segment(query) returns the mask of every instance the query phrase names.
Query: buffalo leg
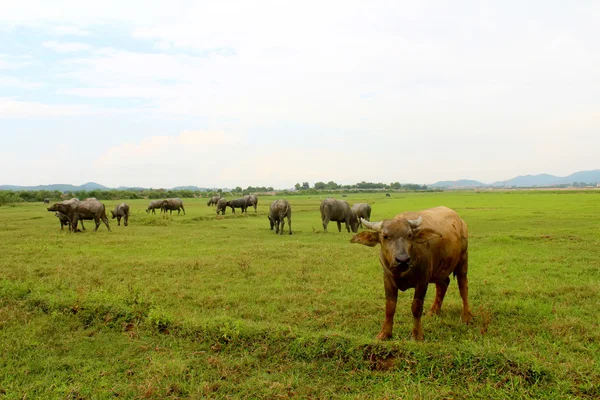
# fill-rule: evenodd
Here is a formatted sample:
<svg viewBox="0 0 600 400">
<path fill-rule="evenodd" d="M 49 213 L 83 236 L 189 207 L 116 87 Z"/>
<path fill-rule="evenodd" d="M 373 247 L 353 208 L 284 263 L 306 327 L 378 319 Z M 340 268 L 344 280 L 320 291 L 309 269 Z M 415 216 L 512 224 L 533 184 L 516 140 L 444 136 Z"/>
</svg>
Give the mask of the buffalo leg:
<svg viewBox="0 0 600 400">
<path fill-rule="evenodd" d="M 85 230 L 84 224 L 83 220 L 79 221 L 81 222 L 82 230 Z"/>
<path fill-rule="evenodd" d="M 120 226 L 121 216 L 117 216 L 118 226 Z"/>
<path fill-rule="evenodd" d="M 350 232 L 350 220 L 347 218 L 345 221 L 345 225 L 348 232 L 349 234 Z"/>
<path fill-rule="evenodd" d="M 110 226 L 109 225 L 109 221 L 108 219 L 105 215 L 101 217 L 102 220 L 106 226 L 109 232 L 111 232 Z M 100 225 L 100 223 L 98 220 L 96 230 L 97 230 Z"/>
<path fill-rule="evenodd" d="M 124 217 L 124 226 L 128 226 L 128 215 L 127 213 Z"/>
<path fill-rule="evenodd" d="M 94 219 L 95 223 L 95 227 L 94 231 L 95 233 L 98 229 L 100 225 L 100 219 L 101 218 L 97 217 Z"/>
<path fill-rule="evenodd" d="M 289 217 L 287 217 L 288 223 L 289 233 L 291 236 L 292 232 L 291 223 L 291 218 Z"/>
<path fill-rule="evenodd" d="M 466 252 L 461 256 L 461 260 L 455 271 L 460 294 L 463 302 L 463 309 L 461 317 L 462 321 L 468 324 L 472 318 L 472 314 L 469 306 L 468 299 L 468 280 L 467 276 L 468 264 L 468 253 Z"/>
<path fill-rule="evenodd" d="M 447 290 L 450 283 L 450 279 L 448 276 L 444 281 L 436 283 L 436 295 L 435 300 L 430 311 L 430 314 L 438 314 L 441 309 L 444 298 Z"/>
<path fill-rule="evenodd" d="M 398 293 L 398 289 L 396 288 L 388 277 L 384 276 L 384 286 L 386 299 L 385 312 L 385 319 L 380 332 L 376 338 L 380 340 L 388 339 L 392 337 L 393 326 L 397 300 Z"/>
<path fill-rule="evenodd" d="M 338 221 L 337 222 L 338 231 L 341 232 L 341 223 L 342 222 Z"/>
<path fill-rule="evenodd" d="M 327 232 L 327 226 L 330 220 L 328 219 L 330 218 L 325 217 L 323 220 L 323 224 L 324 232 Z"/>
<path fill-rule="evenodd" d="M 413 316 L 413 324 L 412 335 L 415 340 L 420 341 L 424 341 L 424 335 L 421 322 L 421 316 L 422 318 L 424 300 L 427 290 L 427 284 L 416 287 L 412 304 L 411 309 Z"/>
<path fill-rule="evenodd" d="M 285 224 L 285 220 L 282 218 L 281 217 L 280 224 L 280 229 L 279 234 L 282 235 L 283 235 L 283 232 Z"/>
<path fill-rule="evenodd" d="M 185 210 L 182 204 L 181 208 L 183 211 L 185 216 L 186 212 L 185 214 Z"/>
</svg>

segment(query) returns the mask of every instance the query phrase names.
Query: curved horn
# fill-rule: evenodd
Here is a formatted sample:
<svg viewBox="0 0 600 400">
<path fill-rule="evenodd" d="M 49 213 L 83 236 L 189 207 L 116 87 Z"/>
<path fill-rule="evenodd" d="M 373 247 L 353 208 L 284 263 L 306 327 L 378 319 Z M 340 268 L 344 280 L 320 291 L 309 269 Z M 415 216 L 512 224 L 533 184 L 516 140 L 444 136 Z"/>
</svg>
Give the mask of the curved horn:
<svg viewBox="0 0 600 400">
<path fill-rule="evenodd" d="M 422 222 L 422 217 L 420 216 L 415 220 L 407 220 L 408 223 L 411 229 L 415 229 L 419 228 L 419 227 Z"/>
<path fill-rule="evenodd" d="M 370 222 L 362 218 L 360 218 L 360 219 L 362 223 L 366 228 L 371 229 L 376 231 L 380 231 L 381 229 L 382 222 L 381 221 L 377 222 Z"/>
</svg>

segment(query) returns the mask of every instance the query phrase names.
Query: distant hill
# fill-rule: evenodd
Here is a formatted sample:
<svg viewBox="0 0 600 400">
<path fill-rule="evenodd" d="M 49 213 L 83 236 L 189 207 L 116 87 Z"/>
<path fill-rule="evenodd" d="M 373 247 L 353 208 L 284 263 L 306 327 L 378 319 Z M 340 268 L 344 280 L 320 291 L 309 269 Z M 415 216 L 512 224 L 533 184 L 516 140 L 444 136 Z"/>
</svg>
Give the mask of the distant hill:
<svg viewBox="0 0 600 400">
<path fill-rule="evenodd" d="M 460 189 L 463 188 L 488 187 L 543 187 L 559 185 L 568 185 L 576 182 L 595 183 L 600 182 L 600 170 L 592 170 L 590 171 L 579 171 L 565 177 L 561 177 L 548 174 L 528 175 L 521 175 L 505 181 L 497 181 L 490 184 L 486 184 L 478 181 L 464 179 L 453 181 L 440 181 L 428 186 L 435 188 Z"/>
<path fill-rule="evenodd" d="M 440 181 L 427 186 L 437 188 L 447 188 L 451 189 L 453 188 L 457 189 L 462 188 L 467 188 L 482 187 L 487 185 L 476 180 L 460 179 L 462 180 L 450 181 Z"/>
<path fill-rule="evenodd" d="M 178 187 L 173 187 L 172 190 L 183 190 L 200 191 L 208 191 L 209 189 L 201 187 L 193 186 L 176 186 Z"/>
<path fill-rule="evenodd" d="M 35 191 L 42 190 L 66 192 L 71 191 L 79 191 L 86 190 L 84 191 L 99 190 L 109 190 L 110 188 L 93 182 L 89 182 L 82 185 L 77 186 L 69 184 L 55 184 L 47 185 L 27 186 L 5 185 L 0 185 L 0 190 L 4 190 L 23 191 L 30 190 Z"/>
</svg>

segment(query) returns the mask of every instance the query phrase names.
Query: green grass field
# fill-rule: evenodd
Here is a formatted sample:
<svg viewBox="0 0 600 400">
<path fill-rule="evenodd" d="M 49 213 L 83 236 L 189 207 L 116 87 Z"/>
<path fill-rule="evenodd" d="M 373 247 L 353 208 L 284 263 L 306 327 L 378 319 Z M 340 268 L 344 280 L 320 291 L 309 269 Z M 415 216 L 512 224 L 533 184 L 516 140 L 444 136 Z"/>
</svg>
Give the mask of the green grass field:
<svg viewBox="0 0 600 400">
<path fill-rule="evenodd" d="M 86 221 L 87 232 L 76 234 L 61 231 L 58 220 L 42 203 L 0 207 L 0 397 L 9 399 L 60 398 L 287 398 L 571 398 L 600 398 L 600 192 L 530 192 L 398 193 L 386 199 L 383 194 L 348 195 L 348 202 L 369 202 L 373 208 L 372 221 L 391 217 L 400 212 L 444 205 L 455 209 L 470 226 L 469 288 L 474 320 L 469 326 L 460 322 L 461 302 L 455 280 L 451 284 L 440 316 L 424 316 L 425 343 L 411 341 L 411 290 L 399 295 L 393 339 L 382 343 L 374 340 L 384 316 L 384 293 L 377 249 L 349 243 L 352 235 L 330 223 L 328 233 L 323 233 L 319 211 L 320 196 L 291 197 L 293 235 L 279 236 L 270 231 L 266 213 L 273 198 L 259 197 L 258 212 L 217 217 L 213 207 L 206 207 L 206 199 L 184 199 L 187 214 L 169 218 L 145 214 L 147 201 L 129 201 L 132 211 L 129 227 L 118 227 L 111 219 L 112 234 L 103 225 L 94 234 L 92 221 Z M 430 286 L 424 309 L 430 308 L 436 289 Z M 105 202 L 108 211 L 118 202 Z"/>
</svg>

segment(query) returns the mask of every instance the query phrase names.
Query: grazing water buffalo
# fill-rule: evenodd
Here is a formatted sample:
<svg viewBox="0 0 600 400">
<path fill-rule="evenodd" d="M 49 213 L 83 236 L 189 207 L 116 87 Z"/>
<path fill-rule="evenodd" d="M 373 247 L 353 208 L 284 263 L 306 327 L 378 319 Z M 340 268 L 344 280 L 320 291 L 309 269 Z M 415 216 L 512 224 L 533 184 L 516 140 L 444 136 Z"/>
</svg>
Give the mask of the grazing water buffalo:
<svg viewBox="0 0 600 400">
<path fill-rule="evenodd" d="M 227 206 L 231 208 L 233 214 L 234 212 L 235 214 L 235 208 L 241 208 L 242 212 L 245 213 L 247 209 L 248 205 L 248 201 L 246 197 L 235 199 L 227 202 Z"/>
<path fill-rule="evenodd" d="M 146 211 L 148 214 L 151 210 L 154 215 L 155 213 L 155 209 L 160 209 L 162 213 L 162 206 L 163 200 L 154 200 L 149 203 L 149 205 Z"/>
<path fill-rule="evenodd" d="M 284 227 L 285 223 L 284 218 L 287 218 L 289 231 L 290 236 L 292 234 L 291 223 L 291 207 L 288 201 L 283 199 L 280 199 L 273 202 L 270 207 L 268 218 L 270 222 L 270 227 L 271 231 L 275 225 L 275 233 L 283 234 Z"/>
<path fill-rule="evenodd" d="M 130 211 L 129 205 L 124 202 L 118 205 L 117 205 L 113 211 L 111 211 L 112 216 L 112 220 L 113 219 L 117 218 L 118 224 L 118 226 L 120 226 L 120 222 L 122 217 L 124 220 L 124 226 L 128 226 L 129 211 Z"/>
<path fill-rule="evenodd" d="M 221 212 L 223 214 L 221 215 L 225 215 L 226 209 L 228 205 L 228 201 L 224 198 L 220 198 L 217 203 L 216 211 L 218 216 Z"/>
<path fill-rule="evenodd" d="M 415 289 L 412 305 L 413 323 L 412 335 L 415 340 L 423 340 L 424 336 L 421 321 L 424 300 L 429 283 L 436 283 L 436 297 L 431 309 L 431 314 L 436 314 L 440 311 L 450 280 L 450 273 L 455 275 L 463 304 L 462 319 L 467 324 L 472 317 L 468 302 L 468 282 L 467 278 L 468 260 L 468 232 L 466 223 L 451 209 L 444 207 L 438 207 L 420 211 L 402 213 L 393 218 L 377 222 L 370 222 L 363 220 L 363 224 L 374 231 L 364 231 L 352 238 L 351 242 L 372 246 L 381 245 L 379 259 L 383 268 L 385 296 L 386 296 L 385 319 L 377 339 L 391 338 L 398 292 L 411 288 Z"/>
<path fill-rule="evenodd" d="M 210 198 L 209 199 L 206 206 L 217 205 L 218 202 L 220 198 L 220 196 L 213 196 Z"/>
<path fill-rule="evenodd" d="M 58 211 L 68 216 L 71 226 L 71 230 L 75 232 L 77 231 L 77 225 L 79 220 L 92 219 L 95 221 L 96 225 L 95 231 L 97 231 L 101 220 L 104 222 L 107 227 L 108 231 L 111 231 L 105 210 L 105 206 L 97 200 L 88 200 L 84 201 L 80 201 L 64 204 L 68 202 L 57 203 L 47 209 L 50 211 Z"/>
<path fill-rule="evenodd" d="M 390 197 L 392 196 L 388 193 L 386 193 L 386 197 Z"/>
<path fill-rule="evenodd" d="M 359 227 L 363 228 L 362 227 L 362 225 L 361 218 L 362 218 L 368 221 L 370 221 L 371 209 L 370 205 L 366 203 L 357 203 L 353 205 L 351 209 L 355 213 L 359 223 Z"/>
<path fill-rule="evenodd" d="M 69 230 L 70 228 L 70 224 L 69 219 L 67 215 L 57 211 L 56 210 L 55 215 L 58 218 L 61 225 L 61 230 L 64 230 L 64 226 L 69 226 Z M 82 223 L 82 228 L 83 226 L 83 221 Z"/>
<path fill-rule="evenodd" d="M 355 234 L 358 230 L 358 221 L 354 213 L 346 201 L 328 198 L 321 202 L 320 208 L 324 231 L 327 232 L 327 226 L 330 221 L 336 221 L 340 233 L 341 231 L 341 222 L 344 222 L 349 233 L 351 229 Z"/>
<path fill-rule="evenodd" d="M 185 211 L 182 200 L 178 198 L 169 198 L 165 200 L 163 200 L 162 204 L 161 209 L 165 211 L 165 214 L 168 210 L 172 216 L 172 210 L 177 210 L 179 215 L 181 211 L 183 211 L 185 216 Z"/>
<path fill-rule="evenodd" d="M 48 204 L 50 203 L 50 199 L 48 198 L 44 198 L 43 201 L 44 204 Z"/>
<path fill-rule="evenodd" d="M 248 195 L 243 197 L 246 199 L 246 206 L 247 208 L 252 207 L 254 207 L 256 213 L 257 211 L 257 209 L 258 199 L 256 195 L 252 194 L 253 195 Z"/>
</svg>

